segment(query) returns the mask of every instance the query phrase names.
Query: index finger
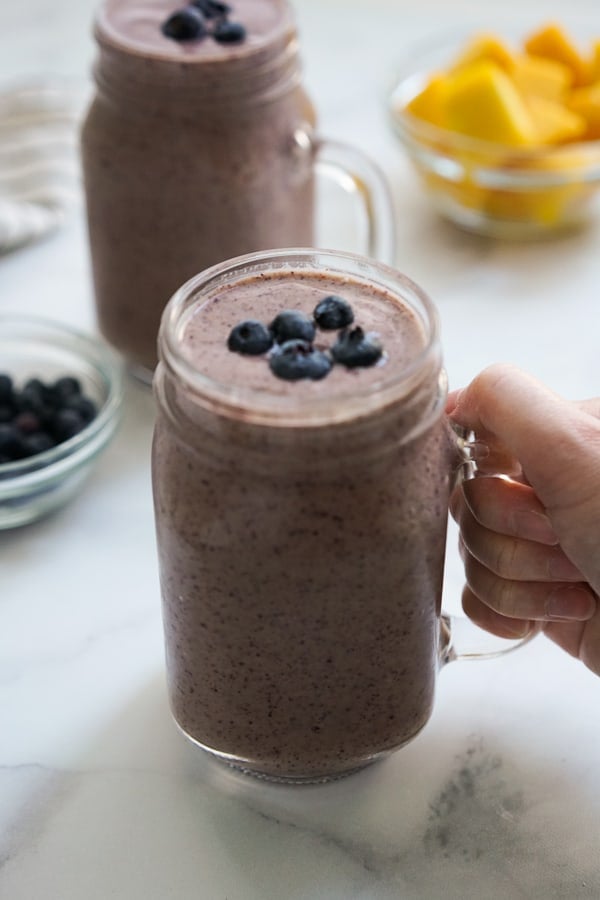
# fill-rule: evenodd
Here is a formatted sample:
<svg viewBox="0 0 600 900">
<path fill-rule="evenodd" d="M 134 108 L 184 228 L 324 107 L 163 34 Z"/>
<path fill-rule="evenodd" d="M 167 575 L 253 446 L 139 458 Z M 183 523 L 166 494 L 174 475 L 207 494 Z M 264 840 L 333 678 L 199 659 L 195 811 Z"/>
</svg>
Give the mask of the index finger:
<svg viewBox="0 0 600 900">
<path fill-rule="evenodd" d="M 520 462 L 524 475 L 546 508 L 568 508 L 576 504 L 584 505 L 590 494 L 590 486 L 600 483 L 600 421 L 573 403 L 567 402 L 535 379 L 512 365 L 496 364 L 483 371 L 468 387 L 452 395 L 449 404 L 451 419 L 475 433 L 477 440 L 489 443 L 491 447 L 503 448 Z"/>
</svg>

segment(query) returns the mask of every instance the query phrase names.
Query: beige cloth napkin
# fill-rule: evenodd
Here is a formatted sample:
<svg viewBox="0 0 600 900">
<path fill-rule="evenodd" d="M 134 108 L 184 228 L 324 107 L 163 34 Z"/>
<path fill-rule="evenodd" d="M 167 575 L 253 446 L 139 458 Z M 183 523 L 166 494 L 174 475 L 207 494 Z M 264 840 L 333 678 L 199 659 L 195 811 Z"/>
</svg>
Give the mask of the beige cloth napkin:
<svg viewBox="0 0 600 900">
<path fill-rule="evenodd" d="M 71 210 L 80 203 L 81 193 L 78 145 L 78 129 L 84 101 L 83 92 L 68 84 L 39 82 L 16 86 L 0 91 L 0 254 L 39 238 L 63 223 Z"/>
</svg>

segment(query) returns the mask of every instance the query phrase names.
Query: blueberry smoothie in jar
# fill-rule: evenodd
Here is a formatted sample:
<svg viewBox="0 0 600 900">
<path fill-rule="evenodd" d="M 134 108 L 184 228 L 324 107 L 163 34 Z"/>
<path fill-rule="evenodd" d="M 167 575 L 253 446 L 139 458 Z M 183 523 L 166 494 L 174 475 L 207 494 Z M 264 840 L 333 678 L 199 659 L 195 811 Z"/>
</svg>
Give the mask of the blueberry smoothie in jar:
<svg viewBox="0 0 600 900">
<path fill-rule="evenodd" d="M 153 447 L 153 482 L 170 700 L 176 722 L 191 740 L 228 762 L 267 777 L 301 782 L 331 778 L 352 771 L 403 745 L 419 732 L 431 714 L 437 665 L 440 607 L 448 502 L 456 450 L 443 413 L 445 390 L 435 313 L 420 289 L 392 270 L 359 257 L 305 250 L 252 255 L 213 268 L 185 285 L 170 302 L 163 317 L 155 390 L 159 409 Z"/>
<path fill-rule="evenodd" d="M 187 6 L 178 0 L 105 0 L 94 25 L 98 54 L 94 72 L 97 90 L 82 130 L 82 156 L 95 298 L 100 330 L 147 381 L 156 363 L 156 342 L 161 312 L 172 293 L 195 273 L 224 259 L 253 250 L 313 243 L 313 157 L 300 152 L 295 137 L 298 129 L 311 131 L 315 118 L 313 108 L 301 86 L 295 24 L 286 0 L 193 0 Z"/>
</svg>

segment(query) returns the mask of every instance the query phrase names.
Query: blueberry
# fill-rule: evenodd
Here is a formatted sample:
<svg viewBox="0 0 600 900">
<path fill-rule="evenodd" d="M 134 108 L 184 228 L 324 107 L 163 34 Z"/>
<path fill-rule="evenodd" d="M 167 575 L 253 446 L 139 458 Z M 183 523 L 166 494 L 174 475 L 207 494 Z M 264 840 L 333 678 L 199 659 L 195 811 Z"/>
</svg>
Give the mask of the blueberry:
<svg viewBox="0 0 600 900">
<path fill-rule="evenodd" d="M 79 433 L 85 427 L 85 423 L 81 416 L 75 410 L 65 409 L 60 409 L 54 416 L 50 424 L 51 433 L 56 442 L 60 443 L 69 439 Z"/>
<path fill-rule="evenodd" d="M 270 329 L 276 342 L 282 344 L 288 341 L 295 340 L 299 340 L 311 343 L 315 336 L 316 331 L 314 323 L 307 315 L 295 310 L 284 310 L 276 316 L 274 320 L 270 323 Z"/>
<path fill-rule="evenodd" d="M 166 20 L 161 27 L 162 33 L 167 37 L 180 41 L 196 40 L 204 36 L 206 32 L 204 17 L 198 8 L 194 6 L 189 6 L 176 11 L 170 16 Z"/>
<path fill-rule="evenodd" d="M 23 456 L 30 457 L 46 451 L 55 446 L 55 442 L 50 435 L 45 432 L 38 432 L 34 434 L 26 435 L 22 440 Z"/>
<path fill-rule="evenodd" d="M 12 460 L 20 459 L 22 455 L 22 441 L 21 436 L 17 428 L 12 424 L 5 423 L 0 425 L 0 454 Z"/>
<path fill-rule="evenodd" d="M 11 377 L 5 373 L 0 373 L 0 401 L 3 405 L 10 402 L 12 400 L 13 392 L 13 382 Z"/>
<path fill-rule="evenodd" d="M 350 330 L 347 329 L 341 332 L 336 342 L 332 348 L 332 353 L 335 360 L 349 368 L 360 367 L 365 367 L 373 365 L 381 358 L 383 350 L 382 345 L 374 334 L 365 334 L 362 328 L 356 327 Z"/>
<path fill-rule="evenodd" d="M 42 424 L 39 415 L 32 411 L 26 410 L 17 414 L 14 419 L 13 423 L 22 435 L 31 434 L 40 431 Z"/>
<path fill-rule="evenodd" d="M 244 26 L 238 23 L 230 22 L 226 20 L 219 20 L 213 28 L 212 35 L 215 40 L 220 43 L 238 43 L 243 41 L 246 36 L 246 30 Z"/>
<path fill-rule="evenodd" d="M 35 380 L 31 380 L 19 391 L 15 395 L 15 406 L 17 411 L 31 411 L 41 414 L 46 405 L 46 393 L 43 385 Z"/>
<path fill-rule="evenodd" d="M 191 4 L 200 10 L 205 17 L 210 19 L 224 17 L 228 15 L 231 11 L 231 7 L 227 4 L 218 0 L 192 0 Z"/>
<path fill-rule="evenodd" d="M 40 378 L 32 378 L 25 382 L 23 387 L 23 391 L 38 394 L 41 398 L 45 398 L 49 392 L 49 388 Z"/>
<path fill-rule="evenodd" d="M 2 403 L 0 406 L 0 423 L 4 423 L 11 422 L 13 419 L 15 414 L 14 407 L 10 404 L 6 403 Z"/>
<path fill-rule="evenodd" d="M 319 380 L 328 374 L 332 366 L 331 358 L 325 353 L 313 347 L 309 342 L 297 338 L 286 342 L 274 349 L 269 359 L 269 364 L 272 371 L 279 378 L 292 381 L 303 379 Z"/>
<path fill-rule="evenodd" d="M 269 350 L 273 342 L 272 336 L 268 328 L 262 323 L 256 320 L 249 319 L 242 322 L 235 326 L 230 332 L 227 343 L 229 350 L 248 355 L 259 355 Z"/>
<path fill-rule="evenodd" d="M 339 296 L 333 295 L 329 295 L 320 301 L 315 308 L 314 313 L 314 317 L 317 324 L 322 330 L 335 330 L 344 328 L 350 325 L 354 320 L 354 314 L 352 308 L 349 303 Z"/>
<path fill-rule="evenodd" d="M 97 408 L 95 403 L 90 399 L 82 395 L 76 395 L 65 399 L 64 408 L 74 410 L 79 414 L 86 424 L 92 421 L 97 416 Z"/>
<path fill-rule="evenodd" d="M 81 383 L 77 378 L 70 376 L 63 376 L 55 381 L 51 388 L 52 394 L 60 400 L 64 400 L 67 398 L 77 395 L 81 395 L 82 391 Z"/>
</svg>

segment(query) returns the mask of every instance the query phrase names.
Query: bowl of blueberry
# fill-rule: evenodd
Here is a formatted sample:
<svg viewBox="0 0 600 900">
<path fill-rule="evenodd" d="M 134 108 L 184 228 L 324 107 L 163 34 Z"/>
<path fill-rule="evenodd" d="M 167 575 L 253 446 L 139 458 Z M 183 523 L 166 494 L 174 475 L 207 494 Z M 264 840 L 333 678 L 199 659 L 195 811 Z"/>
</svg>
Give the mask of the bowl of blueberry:
<svg viewBox="0 0 600 900">
<path fill-rule="evenodd" d="M 119 420 L 122 397 L 122 370 L 120 362 L 112 350 L 94 337 L 49 320 L 19 315 L 0 315 L 0 529 L 12 528 L 30 523 L 55 510 L 72 498 L 89 475 L 95 461 L 114 435 Z"/>
</svg>

